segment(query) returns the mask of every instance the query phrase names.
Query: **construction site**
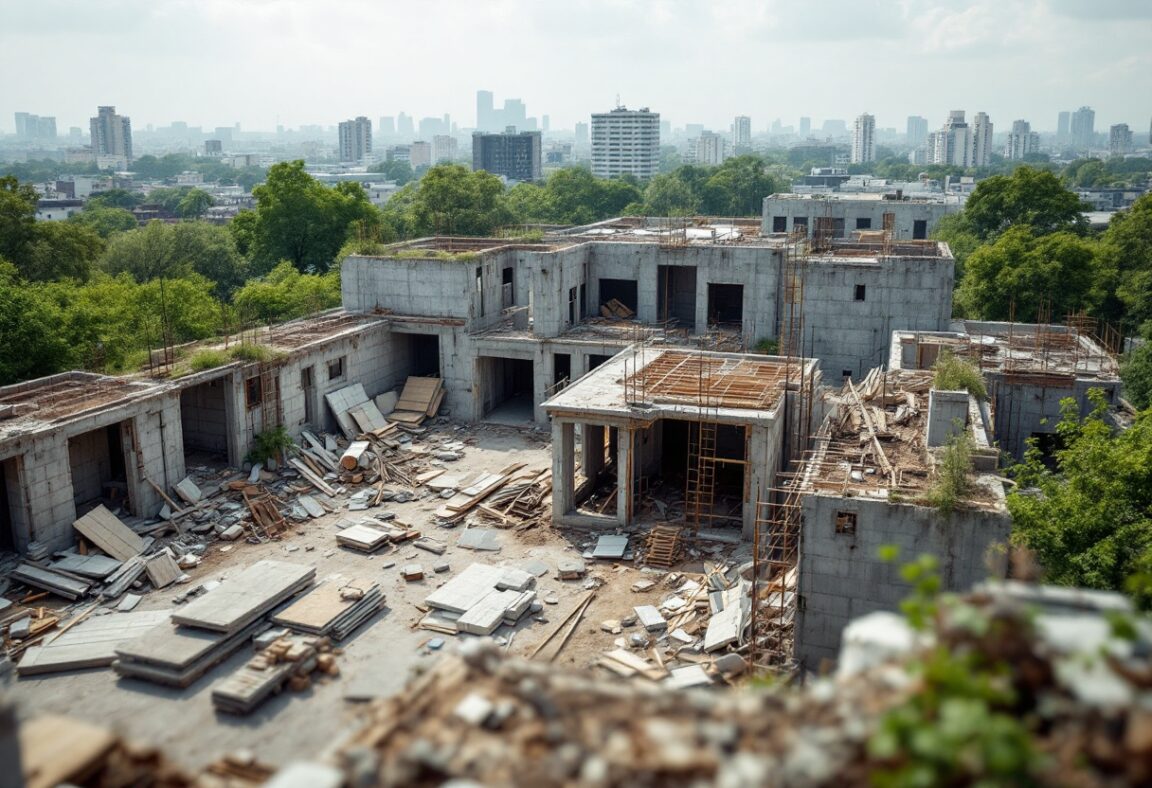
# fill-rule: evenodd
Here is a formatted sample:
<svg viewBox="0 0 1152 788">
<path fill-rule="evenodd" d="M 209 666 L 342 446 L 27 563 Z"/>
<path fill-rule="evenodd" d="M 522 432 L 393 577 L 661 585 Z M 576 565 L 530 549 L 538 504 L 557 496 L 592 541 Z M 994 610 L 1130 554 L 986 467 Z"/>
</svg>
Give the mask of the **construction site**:
<svg viewBox="0 0 1152 788">
<path fill-rule="evenodd" d="M 570 693 L 643 707 L 668 732 L 676 715 L 708 728 L 683 698 L 726 698 L 750 678 L 815 685 L 842 665 L 852 622 L 896 611 L 911 587 L 879 547 L 938 557 L 942 589 L 959 592 L 1006 576 L 1010 524 L 1001 469 L 1073 393 L 1086 409 L 1094 387 L 1121 410 L 1113 336 L 1079 318 L 1063 326 L 951 322 L 953 261 L 946 244 L 902 238 L 895 203 L 876 232 L 838 239 L 832 217 L 815 217 L 813 232 L 770 233 L 756 220 L 622 218 L 547 234 L 542 241 L 427 237 L 343 262 L 343 309 L 207 344 L 230 354 L 226 363 L 196 373 L 186 363 L 193 348 L 163 349 L 140 374 L 116 378 L 77 372 L 0 389 L 0 625 L 4 630 L 7 724 L 0 746 L 18 750 L 27 783 L 165 784 L 248 785 L 436 784 L 452 777 L 515 783 L 490 757 L 465 755 L 456 733 L 530 725 L 514 694 L 522 691 L 566 719 L 578 705 Z M 629 741 L 604 750 L 613 778 L 556 763 L 536 784 L 620 781 L 625 757 L 650 739 L 581 705 L 588 726 L 607 725 Z M 990 396 L 935 389 L 931 367 L 945 348 L 983 371 Z M 971 448 L 959 495 L 944 511 L 933 496 L 957 435 Z M 717 768 L 658 749 L 653 773 L 718 780 Z M 438 733 L 421 726 L 447 716 Z M 523 741 L 502 743 L 509 759 Z"/>
</svg>

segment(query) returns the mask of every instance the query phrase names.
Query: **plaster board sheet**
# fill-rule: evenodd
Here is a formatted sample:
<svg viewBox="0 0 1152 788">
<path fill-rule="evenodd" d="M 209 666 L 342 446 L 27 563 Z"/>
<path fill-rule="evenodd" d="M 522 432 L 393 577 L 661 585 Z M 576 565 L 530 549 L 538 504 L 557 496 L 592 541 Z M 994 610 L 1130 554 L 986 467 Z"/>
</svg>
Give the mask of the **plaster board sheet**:
<svg viewBox="0 0 1152 788">
<path fill-rule="evenodd" d="M 476 528 L 469 528 L 462 532 L 458 540 L 457 546 L 468 549 L 486 551 L 499 551 L 501 547 L 498 534 L 494 529 Z"/>
<path fill-rule="evenodd" d="M 713 684 L 712 680 L 701 665 L 691 665 L 672 669 L 667 679 L 664 680 L 663 685 L 676 689 L 682 689 L 700 686 L 707 686 Z"/>
<path fill-rule="evenodd" d="M 170 617 L 169 610 L 112 614 L 91 618 L 80 623 L 50 642 L 26 649 L 16 670 L 21 675 L 32 675 L 108 666 L 116 659 L 116 647 L 161 624 Z"/>
<path fill-rule="evenodd" d="M 325 398 L 344 434 L 350 440 L 354 439 L 359 432 L 353 420 L 348 413 L 349 409 L 369 400 L 362 384 L 357 383 L 350 386 L 325 394 Z"/>
<path fill-rule="evenodd" d="M 598 539 L 593 552 L 593 557 L 599 559 L 623 559 L 628 548 L 629 537 L 626 535 L 601 535 Z"/>
<path fill-rule="evenodd" d="M 485 596 L 495 592 L 503 574 L 503 568 L 473 562 L 462 572 L 425 598 L 425 603 L 430 607 L 457 613 L 464 613 Z"/>
<path fill-rule="evenodd" d="M 83 555 L 70 553 L 49 565 L 50 569 L 59 570 L 95 579 L 104 579 L 120 568 L 122 562 L 107 556 L 97 554 Z"/>
<path fill-rule="evenodd" d="M 634 611 L 641 625 L 650 632 L 663 630 L 667 628 L 667 623 L 663 616 L 657 608 L 651 605 L 634 606 Z"/>
<path fill-rule="evenodd" d="M 373 401 L 369 400 L 348 409 L 348 414 L 359 427 L 362 434 L 385 428 L 389 425 Z"/>
<path fill-rule="evenodd" d="M 222 632 L 235 632 L 310 584 L 315 575 L 315 567 L 262 559 L 175 613 L 172 619 L 179 624 Z"/>
<path fill-rule="evenodd" d="M 479 635 L 488 635 L 493 633 L 503 622 L 505 614 L 519 601 L 521 594 L 516 591 L 495 591 L 485 596 L 468 609 L 456 622 L 459 631 Z"/>
<path fill-rule="evenodd" d="M 324 516 L 327 512 L 311 495 L 303 494 L 298 496 L 297 501 L 309 516 L 313 518 L 319 518 Z"/>
</svg>

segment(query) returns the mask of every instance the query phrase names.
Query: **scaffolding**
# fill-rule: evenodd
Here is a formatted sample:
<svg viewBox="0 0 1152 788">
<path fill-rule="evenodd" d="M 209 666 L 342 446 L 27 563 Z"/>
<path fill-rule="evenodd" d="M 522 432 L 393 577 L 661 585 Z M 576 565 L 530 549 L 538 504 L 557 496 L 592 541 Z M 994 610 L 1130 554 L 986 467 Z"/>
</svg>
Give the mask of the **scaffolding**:
<svg viewBox="0 0 1152 788">
<path fill-rule="evenodd" d="M 689 440 L 685 495 L 685 510 L 687 523 L 697 532 L 707 522 L 711 522 L 714 513 L 717 452 L 718 410 L 713 390 L 713 364 L 708 363 L 701 353 L 699 359 L 697 381 L 697 400 L 700 410 L 700 420 L 689 423 Z"/>
</svg>

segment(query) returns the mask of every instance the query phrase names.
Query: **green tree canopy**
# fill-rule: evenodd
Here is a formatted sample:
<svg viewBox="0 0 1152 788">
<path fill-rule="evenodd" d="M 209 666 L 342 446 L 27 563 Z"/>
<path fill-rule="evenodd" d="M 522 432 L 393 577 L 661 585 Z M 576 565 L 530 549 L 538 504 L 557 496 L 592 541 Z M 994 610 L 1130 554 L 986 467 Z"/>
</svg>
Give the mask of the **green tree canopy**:
<svg viewBox="0 0 1152 788">
<path fill-rule="evenodd" d="M 1037 322 L 1042 304 L 1051 305 L 1051 319 L 1060 319 L 1071 312 L 1094 308 L 1100 299 L 1094 246 L 1091 242 L 1069 232 L 1061 232 L 1037 237 L 1028 225 L 1008 229 L 992 243 L 981 246 L 968 257 L 964 277 L 956 292 L 956 299 L 969 317 L 988 320 L 1006 320 L 1012 317 L 1017 321 Z"/>
<path fill-rule="evenodd" d="M 67 367 L 70 359 L 70 349 L 64 337 L 58 329 L 59 315 L 50 300 L 42 297 L 38 289 L 27 286 L 20 278 L 16 269 L 12 264 L 0 259 L 0 335 L 5 339 L 0 344 L 0 386 L 57 372 Z"/>
<path fill-rule="evenodd" d="M 1139 328 L 1152 339 L 1152 194 L 1146 194 L 1135 201 L 1130 208 L 1115 215 L 1101 237 L 1100 254 L 1101 267 L 1107 284 L 1115 289 L 1115 297 L 1108 300 L 1105 316 L 1111 319 L 1124 319 L 1125 323 Z"/>
<path fill-rule="evenodd" d="M 470 171 L 461 165 L 445 164 L 431 168 L 418 183 L 408 185 L 390 200 L 384 211 L 387 221 L 398 230 L 398 234 L 410 236 L 438 235 L 490 235 L 499 227 L 512 223 L 516 219 L 509 207 L 503 184 L 498 177 L 484 171 Z"/>
<path fill-rule="evenodd" d="M 128 273 L 138 282 L 146 282 L 159 278 L 177 278 L 196 273 L 211 281 L 217 297 L 224 299 L 244 283 L 247 275 L 247 263 L 237 250 L 233 236 L 227 228 L 205 223 L 191 222 L 170 224 L 154 220 L 144 227 L 114 236 L 100 262 L 101 268 L 111 274 Z"/>
<path fill-rule="evenodd" d="M 177 205 L 177 213 L 184 219 L 201 219 L 209 208 L 215 205 L 215 199 L 204 190 L 193 188 L 186 193 Z"/>
<path fill-rule="evenodd" d="M 233 302 L 243 321 L 256 320 L 269 323 L 306 315 L 340 305 L 340 290 L 339 269 L 335 268 L 323 275 L 302 274 L 288 261 L 283 261 L 264 277 L 252 280 L 235 293 Z"/>
<path fill-rule="evenodd" d="M 138 206 L 143 203 L 144 199 L 143 195 L 139 193 L 133 193 L 123 189 L 111 189 L 103 192 L 95 193 L 88 199 L 85 206 L 86 210 L 98 207 L 111 207 L 129 210 Z"/>
<path fill-rule="evenodd" d="M 304 161 L 276 163 L 269 171 L 267 181 L 253 190 L 257 203 L 254 220 L 244 219 L 240 231 L 250 233 L 250 237 L 237 240 L 247 249 L 257 271 L 269 270 L 282 260 L 287 259 L 301 271 L 326 271 L 347 239 L 353 222 L 375 227 L 379 222 L 379 214 L 369 201 L 362 187 L 355 183 L 341 183 L 333 189 L 321 184 L 304 171 Z"/>
<path fill-rule="evenodd" d="M 779 190 L 779 185 L 773 177 L 766 172 L 764 161 L 759 156 L 746 155 L 728 159 L 709 177 L 702 191 L 702 211 L 708 215 L 735 217 L 741 216 L 758 216 L 762 213 L 764 197 Z"/>
<path fill-rule="evenodd" d="M 106 239 L 117 233 L 136 229 L 140 224 L 131 212 L 122 208 L 88 204 L 82 212 L 72 215 L 67 221 L 89 227 L 102 237 Z"/>
<path fill-rule="evenodd" d="M 1125 355 L 1121 368 L 1121 375 L 1124 385 L 1124 394 L 1137 409 L 1145 409 L 1152 408 L 1152 341 L 1146 341 Z"/>
<path fill-rule="evenodd" d="M 1132 428 L 1116 433 L 1101 419 L 1102 407 L 1084 420 L 1077 419 L 1075 400 L 1067 399 L 1059 431 L 1066 447 L 1056 452 L 1056 470 L 1047 469 L 1034 448 L 1017 474 L 1021 487 L 1007 498 L 1014 523 L 1014 539 L 1035 551 L 1050 583 L 1102 589 L 1124 590 L 1130 577 L 1152 573 L 1152 410 L 1141 413 Z"/>
<path fill-rule="evenodd" d="M 20 266 L 20 272 L 27 279 L 35 281 L 48 281 L 67 278 L 83 281 L 88 279 L 91 267 L 104 250 L 105 242 L 97 232 L 91 227 L 66 221 L 47 221 L 37 223 L 35 237 L 27 255 Z"/>
<path fill-rule="evenodd" d="M 1015 169 L 1011 175 L 995 175 L 979 182 L 965 205 L 964 213 L 972 230 L 980 239 L 985 240 L 1011 227 L 1029 226 L 1038 234 L 1066 231 L 1082 234 L 1086 230 L 1087 224 L 1081 213 L 1085 208 L 1077 196 L 1063 187 L 1056 175 L 1048 171 L 1022 166 Z"/>
<path fill-rule="evenodd" d="M 18 265 L 25 259 L 36 234 L 36 222 L 35 218 L 39 197 L 31 184 L 21 183 L 13 176 L 0 177 L 0 256 Z"/>
<path fill-rule="evenodd" d="M 398 186 L 403 186 L 412 181 L 416 177 L 409 161 L 399 160 L 380 162 L 372 166 L 368 171 L 382 173 L 386 180 L 395 181 Z"/>
</svg>

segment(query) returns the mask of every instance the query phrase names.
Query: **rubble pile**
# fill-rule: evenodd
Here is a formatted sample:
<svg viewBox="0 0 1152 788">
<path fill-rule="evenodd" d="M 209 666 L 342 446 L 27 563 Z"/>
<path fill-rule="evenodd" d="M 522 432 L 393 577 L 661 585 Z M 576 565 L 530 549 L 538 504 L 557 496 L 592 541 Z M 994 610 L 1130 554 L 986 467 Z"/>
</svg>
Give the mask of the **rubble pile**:
<svg viewBox="0 0 1152 788">
<path fill-rule="evenodd" d="M 907 749 L 882 759 L 868 746 L 884 718 L 897 708 L 928 708 L 939 699 L 913 695 L 947 690 L 927 682 L 915 666 L 930 657 L 931 637 L 921 646 L 913 635 L 895 657 L 877 661 L 876 653 L 891 657 L 891 633 L 871 643 L 872 655 L 857 672 L 816 680 L 804 689 L 753 686 L 716 692 L 674 691 L 650 682 L 625 682 L 560 671 L 551 665 L 508 658 L 500 649 L 479 641 L 467 643 L 410 683 L 405 692 L 372 707 L 363 727 L 340 751 L 353 784 L 436 785 L 451 780 L 510 785 L 837 785 L 870 783 L 880 771 L 893 773 L 914 764 Z M 1109 622 L 1095 613 L 1093 626 L 1063 616 L 1037 620 L 1012 601 L 987 593 L 968 600 L 989 627 L 973 628 L 970 617 L 940 613 L 935 638 L 959 664 L 997 676 L 1012 700 L 991 710 L 1021 719 L 1037 755 L 1015 781 L 1087 785 L 1147 783 L 1152 774 L 1152 665 L 1147 628 L 1131 643 L 1109 636 Z M 988 777 L 996 764 L 956 750 L 951 784 L 966 784 Z M 943 724 L 930 716 L 923 726 Z"/>
</svg>

